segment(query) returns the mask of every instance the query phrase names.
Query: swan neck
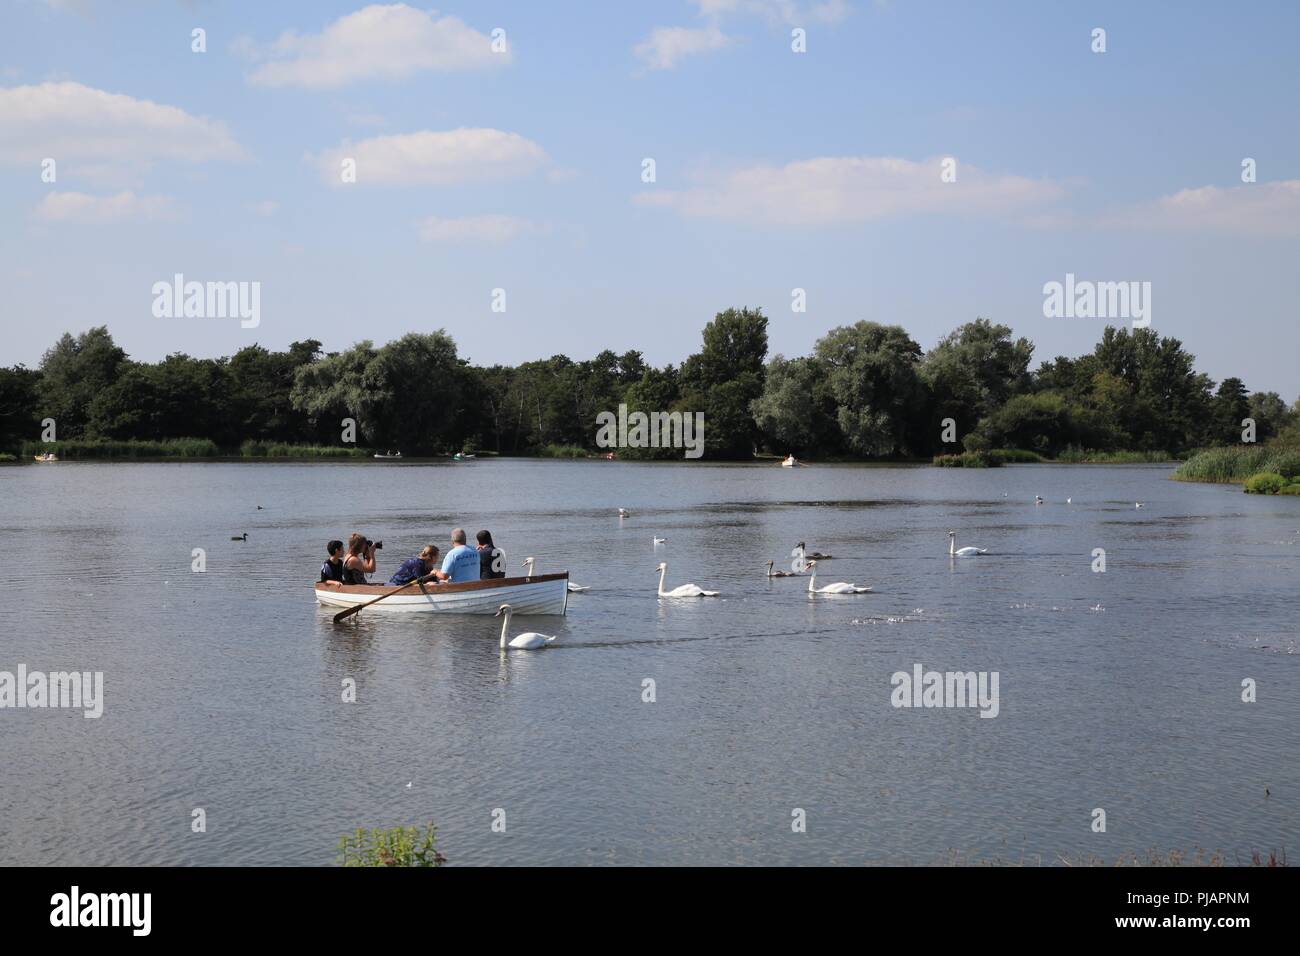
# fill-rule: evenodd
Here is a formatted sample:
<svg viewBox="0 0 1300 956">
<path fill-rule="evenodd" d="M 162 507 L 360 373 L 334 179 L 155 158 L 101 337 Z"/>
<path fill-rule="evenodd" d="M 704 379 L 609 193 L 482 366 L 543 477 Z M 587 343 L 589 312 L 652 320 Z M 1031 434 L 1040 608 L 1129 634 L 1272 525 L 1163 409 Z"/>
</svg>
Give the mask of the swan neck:
<svg viewBox="0 0 1300 956">
<path fill-rule="evenodd" d="M 666 565 L 660 569 L 660 579 L 658 587 L 658 593 L 663 596 L 664 592 L 664 582 L 666 574 Z"/>
<path fill-rule="evenodd" d="M 507 610 L 504 613 L 499 645 L 503 650 L 506 646 L 507 632 L 509 625 L 511 615 L 511 611 Z"/>
<path fill-rule="evenodd" d="M 955 554 L 956 550 L 955 545 L 955 537 L 950 537 L 950 555 Z"/>
</svg>

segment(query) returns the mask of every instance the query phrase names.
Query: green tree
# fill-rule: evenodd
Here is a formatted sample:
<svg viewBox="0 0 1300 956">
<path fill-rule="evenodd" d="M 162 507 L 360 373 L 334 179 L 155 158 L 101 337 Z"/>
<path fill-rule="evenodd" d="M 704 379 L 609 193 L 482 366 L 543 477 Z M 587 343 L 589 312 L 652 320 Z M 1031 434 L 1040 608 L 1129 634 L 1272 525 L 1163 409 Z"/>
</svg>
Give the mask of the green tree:
<svg viewBox="0 0 1300 956">
<path fill-rule="evenodd" d="M 817 359 L 809 357 L 787 359 L 777 354 L 766 366 L 764 391 L 751 405 L 752 414 L 769 450 L 782 454 L 794 453 L 801 456 L 834 453 L 839 450 L 840 438 L 834 398 L 828 385 L 825 370 Z"/>
<path fill-rule="evenodd" d="M 39 440 L 40 435 L 40 419 L 37 412 L 40 372 L 18 365 L 11 368 L 0 368 L 0 451 L 17 451 L 22 442 Z"/>
<path fill-rule="evenodd" d="M 90 405 L 96 396 L 115 382 L 126 361 L 126 352 L 116 345 L 106 327 L 100 325 L 74 337 L 66 332 L 43 356 L 40 368 L 39 395 L 39 416 L 55 418 L 58 438 L 84 437 L 88 422 Z"/>
<path fill-rule="evenodd" d="M 817 342 L 814 351 L 815 357 L 827 371 L 827 379 L 837 407 L 837 419 L 846 444 L 855 453 L 870 456 L 909 455 L 916 448 L 925 446 L 924 438 L 917 435 L 919 416 L 925 413 L 927 394 L 918 372 L 921 348 L 900 326 L 886 326 L 867 321 L 859 321 L 853 325 L 835 328 Z"/>
<path fill-rule="evenodd" d="M 930 430 L 936 443 L 941 432 L 943 419 L 952 418 L 957 424 L 959 434 L 966 433 L 1014 395 L 1029 391 L 1032 382 L 1028 370 L 1034 347 L 1025 337 L 1012 340 L 1010 327 L 979 318 L 961 326 L 945 337 L 925 355 L 921 368 L 921 374 L 932 395 Z"/>
</svg>

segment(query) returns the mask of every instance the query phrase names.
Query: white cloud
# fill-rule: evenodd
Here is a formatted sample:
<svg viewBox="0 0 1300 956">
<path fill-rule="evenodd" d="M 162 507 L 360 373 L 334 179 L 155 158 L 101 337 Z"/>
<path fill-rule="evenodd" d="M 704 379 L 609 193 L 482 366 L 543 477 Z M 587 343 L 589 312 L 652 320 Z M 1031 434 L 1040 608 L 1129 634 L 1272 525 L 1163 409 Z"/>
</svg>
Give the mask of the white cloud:
<svg viewBox="0 0 1300 956">
<path fill-rule="evenodd" d="M 673 27 L 669 28 L 655 28 L 647 39 L 637 45 L 632 52 L 650 69 L 672 69 L 683 57 L 718 50 L 727 46 L 732 42 L 716 25 L 699 28 Z"/>
<path fill-rule="evenodd" d="M 736 38 L 723 32 L 721 25 L 724 20 L 744 16 L 761 18 L 771 26 L 802 26 L 837 23 L 848 15 L 850 9 L 846 0 L 819 0 L 807 4 L 791 0 L 694 0 L 700 16 L 707 22 L 702 27 L 656 27 L 649 36 L 634 47 L 633 54 L 652 70 L 672 69 L 685 57 L 721 50 L 735 43 Z"/>
<path fill-rule="evenodd" d="M 454 71 L 488 68 L 510 62 L 510 52 L 493 53 L 490 37 L 471 28 L 455 16 L 436 17 L 436 13 L 417 10 L 404 4 L 382 5 L 375 4 L 339 18 L 319 33 L 303 35 L 288 31 L 263 51 L 245 37 L 236 40 L 236 51 L 242 55 L 267 60 L 248 77 L 252 84 L 274 87 L 290 86 L 316 90 L 337 88 L 364 78 L 401 79 L 423 70 Z"/>
<path fill-rule="evenodd" d="M 1061 185 L 1050 180 L 988 174 L 970 165 L 959 165 L 957 182 L 942 182 L 940 159 L 919 162 L 889 157 L 823 157 L 793 162 L 783 166 L 752 166 L 711 177 L 697 187 L 679 191 L 649 189 L 633 196 L 636 204 L 672 208 L 684 216 L 768 225 L 816 226 L 861 222 L 925 213 L 1003 216 L 1058 199 L 1065 193 Z"/>
<path fill-rule="evenodd" d="M 64 191 L 48 193 L 35 210 L 36 218 L 43 221 L 95 224 L 177 219 L 176 205 L 169 196 L 140 196 L 128 191 L 109 196 L 97 196 L 78 192 Z"/>
<path fill-rule="evenodd" d="M 355 159 L 357 183 L 389 185 L 450 185 L 474 181 L 507 179 L 526 175 L 544 166 L 549 161 L 541 146 L 517 134 L 489 128 L 461 128 L 449 131 L 426 131 L 369 138 L 355 143 L 349 141 L 309 158 L 316 164 L 324 181 L 341 185 L 341 163 L 348 158 Z"/>
<path fill-rule="evenodd" d="M 503 215 L 483 215 L 470 217 L 452 218 L 429 217 L 419 222 L 419 234 L 421 239 L 428 242 L 455 241 L 477 241 L 495 243 L 503 243 L 527 235 L 543 234 L 550 231 L 547 226 L 529 220 Z"/>
<path fill-rule="evenodd" d="M 786 0 L 694 0 L 701 15 L 714 18 L 733 14 L 746 14 L 759 16 L 771 22 L 795 26 L 806 25 L 810 23 L 835 23 L 845 19 L 850 9 L 846 0 L 824 0 L 807 4 Z"/>
<path fill-rule="evenodd" d="M 1141 203 L 1101 217 L 1101 226 L 1168 231 L 1222 233 L 1246 236 L 1300 236 L 1300 179 L 1243 185 L 1226 188 L 1211 186 L 1189 189 L 1146 203 Z"/>
<path fill-rule="evenodd" d="M 179 160 L 193 162 L 242 159 L 245 155 L 223 124 L 191 115 L 182 109 L 88 87 L 77 82 L 53 82 L 0 89 L 0 160 L 18 164 L 36 163 L 49 156 L 58 162 L 145 163 L 156 160 Z"/>
</svg>

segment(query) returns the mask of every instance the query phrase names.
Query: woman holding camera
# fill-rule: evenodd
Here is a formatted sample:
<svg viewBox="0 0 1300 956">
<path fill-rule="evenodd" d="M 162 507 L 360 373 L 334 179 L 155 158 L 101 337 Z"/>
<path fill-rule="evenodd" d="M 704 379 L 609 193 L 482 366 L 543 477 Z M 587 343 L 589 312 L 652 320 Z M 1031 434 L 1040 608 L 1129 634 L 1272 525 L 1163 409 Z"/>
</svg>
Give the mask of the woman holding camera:
<svg viewBox="0 0 1300 956">
<path fill-rule="evenodd" d="M 343 584 L 348 585 L 357 585 L 370 583 L 365 578 L 365 574 L 374 573 L 376 569 L 375 552 L 377 545 L 367 539 L 361 533 L 353 533 L 348 539 L 348 555 L 343 563 Z"/>
</svg>

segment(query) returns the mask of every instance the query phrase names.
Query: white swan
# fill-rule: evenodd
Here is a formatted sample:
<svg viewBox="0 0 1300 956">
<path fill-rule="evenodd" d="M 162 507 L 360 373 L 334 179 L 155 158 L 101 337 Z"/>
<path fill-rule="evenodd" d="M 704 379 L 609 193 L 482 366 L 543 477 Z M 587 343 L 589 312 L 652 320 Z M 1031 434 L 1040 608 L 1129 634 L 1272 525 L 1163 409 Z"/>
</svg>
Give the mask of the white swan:
<svg viewBox="0 0 1300 956">
<path fill-rule="evenodd" d="M 815 587 L 816 572 L 815 571 L 816 561 L 809 561 L 808 565 L 812 573 L 809 583 L 808 590 L 810 594 L 857 594 L 871 592 L 871 586 L 862 586 L 841 582 L 835 583 L 819 588 Z"/>
<path fill-rule="evenodd" d="M 548 636 L 535 632 L 526 632 L 512 639 L 507 643 L 507 633 L 512 613 L 511 605 L 502 603 L 495 617 L 504 615 L 499 646 L 503 650 L 508 647 L 514 649 L 536 649 L 544 647 L 558 639 L 553 636 Z"/>
<path fill-rule="evenodd" d="M 664 537 L 654 536 L 652 539 L 654 545 L 666 544 L 667 539 Z"/>
<path fill-rule="evenodd" d="M 956 531 L 949 531 L 950 543 L 950 556 L 973 556 L 987 553 L 987 549 L 983 549 L 974 547 L 965 547 L 960 549 L 956 549 L 955 542 Z"/>
<path fill-rule="evenodd" d="M 1135 508 L 1140 508 L 1144 507 L 1144 503 L 1140 502 L 1136 502 L 1135 504 Z"/>
<path fill-rule="evenodd" d="M 631 513 L 620 507 L 618 510 L 618 515 L 620 518 L 624 518 L 630 515 Z"/>
<path fill-rule="evenodd" d="M 658 596 L 663 597 L 679 598 L 690 597 L 706 597 L 718 596 L 720 592 L 703 589 L 694 584 L 686 584 L 666 592 L 664 586 L 667 564 L 661 562 L 656 569 L 661 574 L 658 589 Z"/>
<path fill-rule="evenodd" d="M 527 569 L 526 576 L 531 578 L 534 574 L 533 567 L 535 561 L 534 557 L 531 556 L 524 559 L 523 566 Z M 575 593 L 584 591 L 589 589 L 589 586 L 580 586 L 568 581 L 567 590 L 571 593 Z"/>
</svg>

